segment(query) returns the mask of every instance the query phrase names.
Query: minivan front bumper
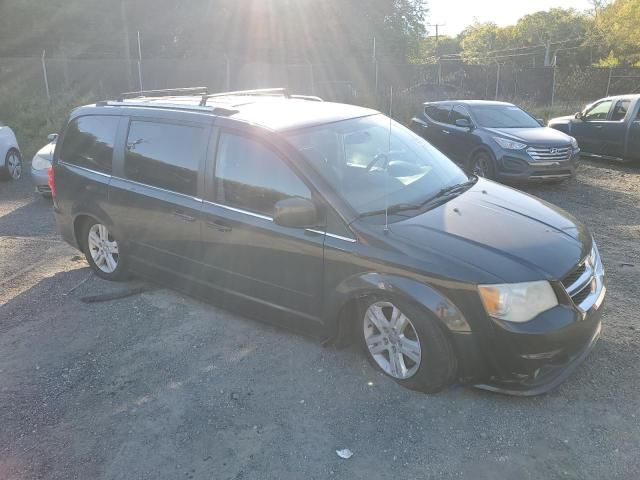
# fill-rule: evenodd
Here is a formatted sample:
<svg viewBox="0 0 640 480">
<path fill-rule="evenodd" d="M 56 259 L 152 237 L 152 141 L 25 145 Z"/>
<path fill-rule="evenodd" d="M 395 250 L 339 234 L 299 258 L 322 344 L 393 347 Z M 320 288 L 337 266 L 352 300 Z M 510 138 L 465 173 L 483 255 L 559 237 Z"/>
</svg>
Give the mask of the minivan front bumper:
<svg viewBox="0 0 640 480">
<path fill-rule="evenodd" d="M 554 388 L 565 380 L 586 357 L 596 344 L 602 330 L 601 317 L 606 291 L 604 271 L 596 247 L 588 258 L 593 262 L 593 275 L 587 284 L 588 294 L 584 297 L 576 295 L 576 304 L 568 294 L 559 305 L 539 315 L 531 321 L 523 323 L 508 322 L 491 318 L 495 335 L 495 352 L 500 352 L 492 357 L 489 379 L 480 383 L 477 387 L 487 390 L 514 395 L 529 396 L 544 393 Z M 557 289 L 564 289 L 558 285 Z"/>
</svg>

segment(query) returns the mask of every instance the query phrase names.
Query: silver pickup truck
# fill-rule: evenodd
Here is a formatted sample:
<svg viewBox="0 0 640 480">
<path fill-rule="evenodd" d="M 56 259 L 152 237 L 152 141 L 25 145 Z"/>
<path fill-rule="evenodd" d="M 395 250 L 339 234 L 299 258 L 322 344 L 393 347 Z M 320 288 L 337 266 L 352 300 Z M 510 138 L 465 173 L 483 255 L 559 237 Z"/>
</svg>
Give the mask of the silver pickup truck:
<svg viewBox="0 0 640 480">
<path fill-rule="evenodd" d="M 640 94 L 609 97 L 597 101 L 589 105 L 582 111 L 577 113 L 573 116 L 561 117 L 550 120 L 548 126 L 561 131 L 576 138 L 580 147 L 582 154 L 598 157 L 640 162 Z"/>
</svg>

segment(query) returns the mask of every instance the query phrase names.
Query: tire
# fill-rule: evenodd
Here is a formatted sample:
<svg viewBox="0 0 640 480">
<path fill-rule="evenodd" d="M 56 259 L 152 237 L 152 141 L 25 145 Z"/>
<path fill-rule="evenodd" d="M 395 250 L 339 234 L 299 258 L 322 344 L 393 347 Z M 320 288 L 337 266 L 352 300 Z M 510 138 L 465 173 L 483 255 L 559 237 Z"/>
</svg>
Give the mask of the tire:
<svg viewBox="0 0 640 480">
<path fill-rule="evenodd" d="M 487 152 L 481 151 L 474 155 L 469 164 L 469 173 L 473 174 L 477 176 L 493 180 L 495 177 L 495 163 L 492 157 Z"/>
<path fill-rule="evenodd" d="M 406 388 L 427 393 L 436 393 L 446 388 L 455 381 L 457 372 L 457 359 L 453 348 L 443 329 L 430 314 L 406 301 L 380 297 L 372 297 L 364 300 L 358 311 L 357 322 L 355 330 L 365 354 L 372 365 Z M 380 316 L 387 320 L 386 326 Z M 402 361 L 398 362 L 398 356 L 402 356 Z M 392 355 L 397 359 L 392 362 Z M 384 327 L 389 330 L 383 332 Z"/>
<path fill-rule="evenodd" d="M 5 180 L 17 180 L 21 178 L 22 174 L 22 158 L 19 151 L 13 148 L 11 148 L 7 153 L 1 168 L 0 169 L 0 179 Z"/>
<path fill-rule="evenodd" d="M 87 261 L 94 272 L 101 278 L 111 281 L 121 281 L 126 279 L 128 275 L 127 271 L 126 258 L 122 253 L 122 242 L 118 242 L 106 226 L 94 220 L 90 220 L 83 225 L 82 232 L 82 245 L 84 254 Z"/>
</svg>

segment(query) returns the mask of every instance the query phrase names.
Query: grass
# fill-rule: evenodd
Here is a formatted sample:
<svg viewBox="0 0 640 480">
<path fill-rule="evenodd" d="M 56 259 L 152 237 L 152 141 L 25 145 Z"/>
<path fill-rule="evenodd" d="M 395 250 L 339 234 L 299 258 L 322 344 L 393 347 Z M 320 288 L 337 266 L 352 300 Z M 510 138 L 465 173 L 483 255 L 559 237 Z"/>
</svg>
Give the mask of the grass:
<svg viewBox="0 0 640 480">
<path fill-rule="evenodd" d="M 78 97 L 70 93 L 56 96 L 49 102 L 46 97 L 23 94 L 21 92 L 11 91 L 5 88 L 0 88 L 0 122 L 10 127 L 15 133 L 23 155 L 23 159 L 28 162 L 37 151 L 48 142 L 47 135 L 51 133 L 57 133 L 63 126 L 71 110 L 76 106 L 90 102 L 92 95 Z"/>
</svg>

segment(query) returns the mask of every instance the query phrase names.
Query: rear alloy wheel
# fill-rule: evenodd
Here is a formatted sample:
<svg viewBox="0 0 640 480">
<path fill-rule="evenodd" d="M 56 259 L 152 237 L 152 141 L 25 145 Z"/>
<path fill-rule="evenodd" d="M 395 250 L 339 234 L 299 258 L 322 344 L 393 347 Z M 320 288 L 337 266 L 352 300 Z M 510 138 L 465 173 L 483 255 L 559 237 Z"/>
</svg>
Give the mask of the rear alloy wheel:
<svg viewBox="0 0 640 480">
<path fill-rule="evenodd" d="M 88 262 L 97 275 L 108 280 L 119 280 L 123 278 L 125 273 L 125 268 L 120 246 L 115 238 L 105 225 L 95 222 L 88 225 L 85 229 L 85 256 Z"/>
<path fill-rule="evenodd" d="M 482 152 L 475 155 L 471 162 L 470 170 L 472 174 L 482 178 L 493 179 L 495 175 L 495 170 L 494 163 L 491 157 L 485 152 Z"/>
<path fill-rule="evenodd" d="M 3 176 L 6 178 L 16 180 L 20 179 L 22 174 L 22 160 L 19 152 L 15 149 L 11 149 L 7 154 L 5 159 Z"/>
<path fill-rule="evenodd" d="M 443 330 L 430 315 L 408 303 L 385 299 L 371 299 L 361 311 L 362 344 L 369 360 L 373 365 L 405 387 L 423 392 L 432 393 L 442 390 L 454 381 L 457 369 L 457 361 L 453 348 Z"/>
</svg>

